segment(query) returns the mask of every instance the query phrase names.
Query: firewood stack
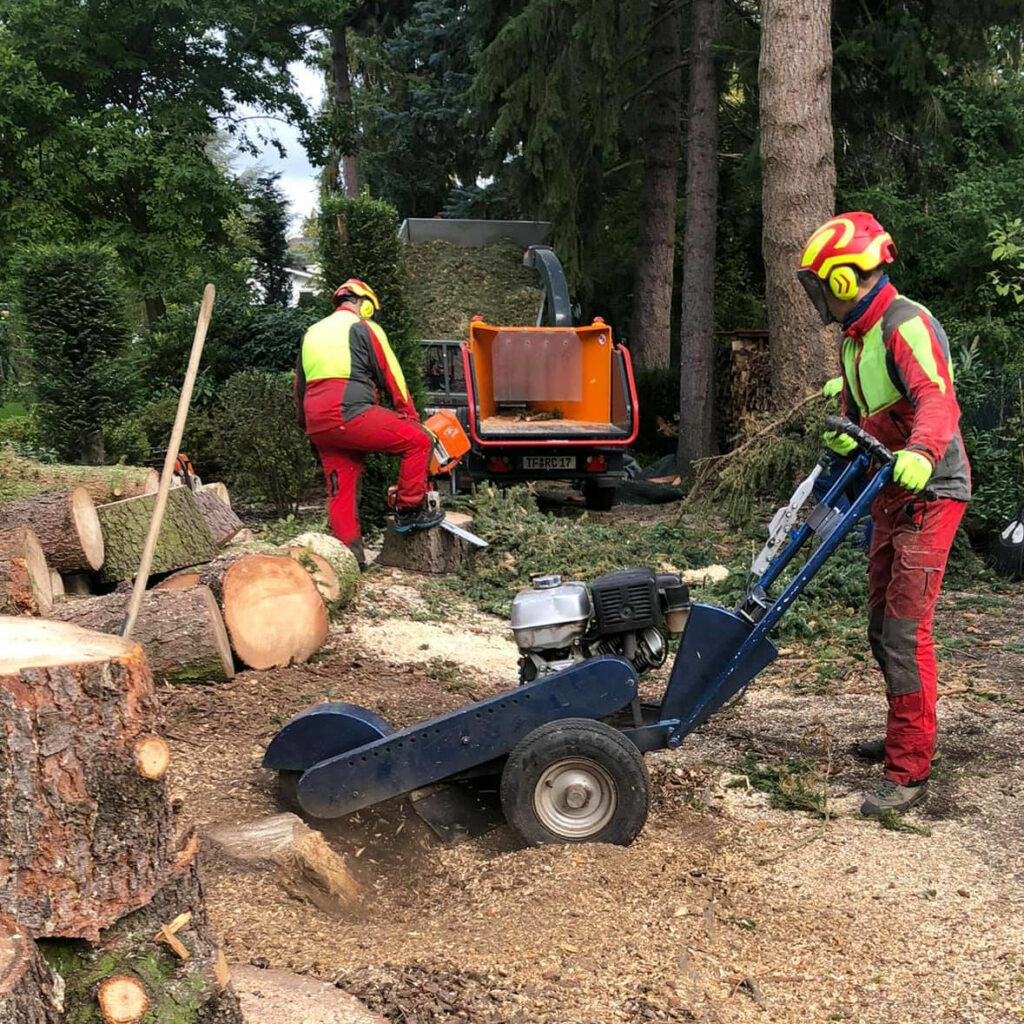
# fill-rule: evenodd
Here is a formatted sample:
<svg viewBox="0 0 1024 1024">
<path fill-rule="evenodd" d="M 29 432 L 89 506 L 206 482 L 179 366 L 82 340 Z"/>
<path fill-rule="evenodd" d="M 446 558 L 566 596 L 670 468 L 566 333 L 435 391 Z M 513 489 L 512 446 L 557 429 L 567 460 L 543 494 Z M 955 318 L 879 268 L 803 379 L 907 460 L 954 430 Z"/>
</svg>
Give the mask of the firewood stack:
<svg viewBox="0 0 1024 1024">
<path fill-rule="evenodd" d="M 150 589 L 144 599 L 134 633 L 158 679 L 179 682 L 216 682 L 232 678 L 237 665 L 263 670 L 305 660 L 326 642 L 330 615 L 353 600 L 359 568 L 345 545 L 323 534 L 306 534 L 280 548 L 268 544 L 236 543 L 248 532 L 232 509 L 226 486 L 213 482 L 196 493 L 184 486 L 171 489 L 153 561 Z M 126 467 L 110 467 L 111 478 L 101 476 L 103 467 L 41 467 L 42 478 L 29 481 L 28 494 L 0 505 L 0 615 L 38 615 L 111 634 L 119 634 L 155 504 L 149 474 Z M 69 485 L 32 491 L 44 481 Z M 115 498 L 126 486 L 136 493 Z M 97 505 L 93 494 L 107 499 Z"/>
<path fill-rule="evenodd" d="M 8 1024 L 46 1024 L 71 1019 L 131 1022 L 152 1011 L 152 1018 L 242 1024 L 237 999 L 227 986 L 223 958 L 209 929 L 196 864 L 198 841 L 194 834 L 179 832 L 163 778 L 170 761 L 150 670 L 140 645 L 65 623 L 22 617 L 0 617 L 0 765 L 0 863 L 7 865 L 0 879 L 0 1020 Z"/>
</svg>

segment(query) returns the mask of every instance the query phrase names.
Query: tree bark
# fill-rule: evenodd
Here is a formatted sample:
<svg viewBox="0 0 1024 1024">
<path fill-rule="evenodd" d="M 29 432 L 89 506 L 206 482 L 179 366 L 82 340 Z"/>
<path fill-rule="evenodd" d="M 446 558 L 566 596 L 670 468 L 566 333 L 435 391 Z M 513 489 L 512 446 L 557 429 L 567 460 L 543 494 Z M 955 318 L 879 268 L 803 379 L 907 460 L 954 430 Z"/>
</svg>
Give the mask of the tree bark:
<svg viewBox="0 0 1024 1024">
<path fill-rule="evenodd" d="M 43 464 L 10 452 L 0 452 L 0 476 L 7 482 L 16 483 L 19 496 L 29 496 L 35 493 L 82 486 L 96 504 L 105 504 L 125 498 L 156 493 L 160 474 L 154 469 L 122 465 L 112 466 L 91 465 Z"/>
<path fill-rule="evenodd" d="M 693 482 L 693 460 L 715 453 L 714 414 L 714 277 L 717 219 L 718 179 L 718 95 L 713 48 L 717 38 L 721 19 L 722 0 L 693 0 L 690 54 L 690 84 L 688 110 L 686 209 L 683 249 L 683 281 L 680 332 L 680 412 L 677 460 L 684 484 Z"/>
<path fill-rule="evenodd" d="M 147 591 L 144 596 L 132 639 L 143 646 L 155 677 L 173 682 L 220 682 L 234 677 L 234 664 L 226 631 L 217 602 L 209 589 L 200 585 L 188 589 Z M 59 603 L 53 611 L 52 618 L 107 634 L 119 635 L 131 594 L 112 593 L 107 595 Z"/>
<path fill-rule="evenodd" d="M 644 159 L 637 258 L 634 282 L 634 310 L 630 346 L 631 357 L 638 369 L 666 369 L 670 360 L 672 293 L 674 270 L 677 195 L 681 138 L 681 104 L 683 76 L 681 65 L 682 10 L 677 0 L 656 0 L 651 6 L 651 17 L 657 22 L 650 30 L 646 71 L 652 83 L 644 131 L 643 152 Z"/>
<path fill-rule="evenodd" d="M 49 615 L 53 602 L 53 592 L 50 572 L 44 554 L 35 533 L 29 527 L 19 527 L 0 533 L 0 615 Z"/>
<path fill-rule="evenodd" d="M 0 904 L 35 936 L 65 936 L 98 940 L 100 930 L 148 901 L 163 884 L 176 856 L 173 817 L 163 781 L 142 778 L 134 752 L 139 740 L 159 732 L 160 710 L 145 655 L 137 644 L 85 630 L 65 622 L 0 617 L 0 797 Z"/>
<path fill-rule="evenodd" d="M 181 487 L 170 490 L 151 569 L 153 575 L 204 563 L 215 557 L 217 550 L 191 489 Z M 97 511 L 106 547 L 106 556 L 101 575 L 108 583 L 132 579 L 136 574 L 155 505 L 155 495 L 146 495 L 100 506 Z"/>
<path fill-rule="evenodd" d="M 455 572 L 466 560 L 472 558 L 477 549 L 468 542 L 438 527 L 425 530 L 414 530 L 401 534 L 390 529 L 385 532 L 383 547 L 376 561 L 382 565 L 389 565 L 412 571 L 430 574 L 446 574 Z M 446 517 L 465 529 L 472 530 L 472 520 L 457 513 L 448 513 Z"/>
<path fill-rule="evenodd" d="M 180 570 L 168 576 L 151 588 L 155 591 L 170 591 L 185 590 L 199 585 L 202 567 Z"/>
<path fill-rule="evenodd" d="M 327 562 L 334 571 L 337 581 L 337 591 L 333 597 L 329 599 L 333 605 L 339 608 L 349 606 L 355 595 L 360 574 L 357 560 L 348 547 L 332 535 L 314 532 L 309 532 L 297 536 L 288 542 L 286 546 L 293 558 L 296 550 L 310 552 Z"/>
<path fill-rule="evenodd" d="M 286 556 L 247 552 L 235 552 L 221 556 L 203 569 L 200 583 L 210 587 L 220 604 L 233 651 L 242 663 L 254 669 L 281 667 L 304 661 L 324 644 L 330 627 L 326 606 L 308 572 L 297 562 Z"/>
<path fill-rule="evenodd" d="M 243 528 L 243 523 L 226 502 L 215 491 L 201 491 L 194 496 L 209 529 L 215 545 L 222 548 Z"/>
<path fill-rule="evenodd" d="M 331 57 L 332 79 L 331 95 L 333 104 L 339 112 L 344 111 L 350 118 L 353 113 L 349 59 L 347 45 L 347 27 L 344 24 L 333 26 L 331 33 L 332 53 Z M 339 152 L 332 154 L 332 158 L 328 166 L 331 170 L 328 186 L 331 192 L 342 191 L 347 197 L 357 197 L 359 193 L 359 180 L 357 159 L 354 154 Z"/>
<path fill-rule="evenodd" d="M 85 489 L 77 486 L 69 490 L 50 491 L 12 502 L 0 510 L 0 531 L 27 525 L 34 531 L 50 565 L 59 571 L 72 572 L 98 569 L 104 564 L 105 546 L 95 505 Z"/>
<path fill-rule="evenodd" d="M 831 4 L 812 0 L 766 0 L 762 6 L 761 48 L 759 69 L 761 156 L 763 183 L 763 245 L 774 404 L 784 410 L 803 397 L 808 386 L 819 385 L 834 373 L 837 358 L 836 347 L 795 276 L 801 251 L 815 228 L 831 216 L 834 208 L 835 174 L 831 110 Z"/>
<path fill-rule="evenodd" d="M 0 1020 L 7 1024 L 60 1024 L 65 1019 L 59 1008 L 54 974 L 40 953 L 29 932 L 12 918 L 0 915 Z"/>
</svg>

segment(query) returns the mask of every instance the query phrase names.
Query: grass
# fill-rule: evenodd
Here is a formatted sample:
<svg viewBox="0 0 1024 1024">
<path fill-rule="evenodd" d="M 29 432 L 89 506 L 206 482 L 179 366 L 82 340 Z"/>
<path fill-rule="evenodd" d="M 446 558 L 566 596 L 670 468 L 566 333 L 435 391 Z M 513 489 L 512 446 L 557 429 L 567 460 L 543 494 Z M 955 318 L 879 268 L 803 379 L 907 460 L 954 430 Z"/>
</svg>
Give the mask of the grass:
<svg viewBox="0 0 1024 1024">
<path fill-rule="evenodd" d="M 16 418 L 25 417 L 28 413 L 27 407 L 22 402 L 6 402 L 0 404 L 0 421 Z"/>
<path fill-rule="evenodd" d="M 740 778 L 731 781 L 726 788 L 740 788 L 747 785 L 756 790 L 769 794 L 769 805 L 776 809 L 804 811 L 823 819 L 827 813 L 827 781 L 817 765 L 803 757 L 792 757 L 779 764 L 772 764 L 762 760 L 754 752 L 748 752 L 731 768 Z"/>
<path fill-rule="evenodd" d="M 883 829 L 898 832 L 915 834 L 925 836 L 932 836 L 932 830 L 928 827 L 916 824 L 894 810 L 888 810 L 877 816 L 878 822 Z"/>
</svg>

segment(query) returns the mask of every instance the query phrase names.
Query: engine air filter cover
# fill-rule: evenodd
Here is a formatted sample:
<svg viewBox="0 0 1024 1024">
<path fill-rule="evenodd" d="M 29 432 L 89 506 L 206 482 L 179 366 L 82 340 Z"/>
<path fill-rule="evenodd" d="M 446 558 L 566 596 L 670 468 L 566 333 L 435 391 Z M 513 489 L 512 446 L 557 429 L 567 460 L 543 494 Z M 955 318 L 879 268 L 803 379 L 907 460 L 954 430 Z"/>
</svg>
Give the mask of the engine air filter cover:
<svg viewBox="0 0 1024 1024">
<path fill-rule="evenodd" d="M 597 629 L 600 634 L 612 634 L 636 631 L 659 625 L 661 621 L 655 573 L 648 568 L 632 568 L 600 576 L 592 581 L 591 585 Z"/>
</svg>

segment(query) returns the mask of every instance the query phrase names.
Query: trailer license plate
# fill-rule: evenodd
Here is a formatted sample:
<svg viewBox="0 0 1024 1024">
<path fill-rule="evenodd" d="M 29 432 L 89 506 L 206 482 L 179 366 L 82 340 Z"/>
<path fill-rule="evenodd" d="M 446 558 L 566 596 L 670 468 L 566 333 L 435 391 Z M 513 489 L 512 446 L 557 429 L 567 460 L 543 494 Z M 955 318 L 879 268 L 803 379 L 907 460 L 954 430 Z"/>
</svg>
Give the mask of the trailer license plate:
<svg viewBox="0 0 1024 1024">
<path fill-rule="evenodd" d="M 522 456 L 522 469 L 527 470 L 570 470 L 576 468 L 576 456 Z"/>
</svg>

